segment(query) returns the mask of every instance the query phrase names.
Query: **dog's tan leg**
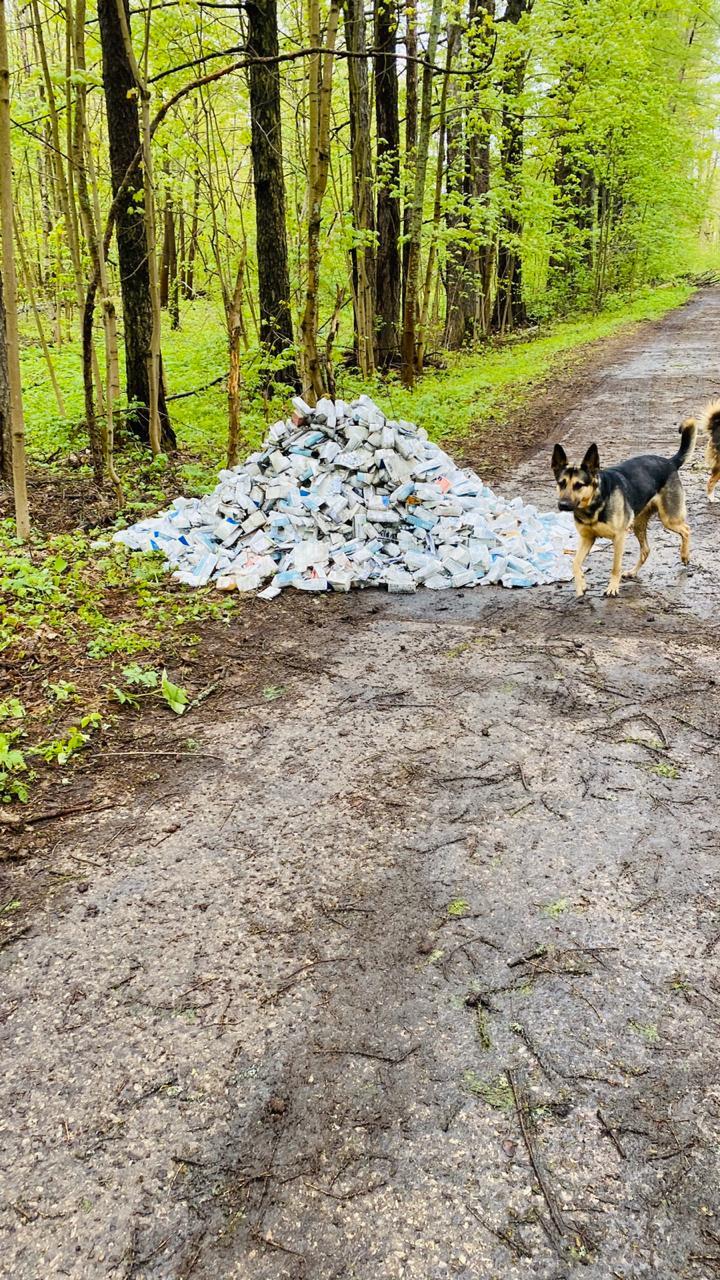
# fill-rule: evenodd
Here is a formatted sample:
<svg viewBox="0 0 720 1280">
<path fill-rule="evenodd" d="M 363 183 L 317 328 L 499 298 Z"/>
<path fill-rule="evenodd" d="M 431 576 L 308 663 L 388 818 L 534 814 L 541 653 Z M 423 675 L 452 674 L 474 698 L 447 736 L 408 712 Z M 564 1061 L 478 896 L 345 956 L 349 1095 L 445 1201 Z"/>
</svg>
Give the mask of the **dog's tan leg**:
<svg viewBox="0 0 720 1280">
<path fill-rule="evenodd" d="M 586 581 L 582 569 L 583 564 L 594 544 L 595 537 L 584 528 L 579 531 L 579 545 L 573 560 L 573 569 L 576 594 L 578 598 L 582 597 L 586 590 Z"/>
<path fill-rule="evenodd" d="M 707 494 L 709 501 L 713 503 L 717 501 L 714 491 L 715 487 L 720 480 L 720 468 L 712 471 L 707 483 Z"/>
<path fill-rule="evenodd" d="M 684 506 L 682 514 L 670 515 L 663 505 L 659 503 L 658 512 L 661 520 L 665 528 L 677 534 L 681 540 L 680 554 L 682 563 L 688 565 L 690 557 L 690 530 L 685 518 Z"/>
<path fill-rule="evenodd" d="M 642 566 L 649 557 L 650 549 L 647 539 L 647 527 L 652 511 L 646 508 L 636 517 L 632 528 L 639 542 L 640 550 L 638 561 L 632 569 L 622 574 L 623 579 L 634 579 Z"/>
<path fill-rule="evenodd" d="M 682 563 L 685 565 L 689 564 L 690 556 L 690 530 L 688 524 L 682 520 L 663 520 L 663 523 L 667 529 L 678 534 L 681 540 L 680 555 Z"/>
<path fill-rule="evenodd" d="M 606 596 L 617 596 L 619 591 L 620 583 L 622 575 L 622 561 L 626 537 L 626 530 L 624 529 L 616 534 L 613 540 L 613 562 L 611 574 L 608 586 L 605 593 Z"/>
</svg>

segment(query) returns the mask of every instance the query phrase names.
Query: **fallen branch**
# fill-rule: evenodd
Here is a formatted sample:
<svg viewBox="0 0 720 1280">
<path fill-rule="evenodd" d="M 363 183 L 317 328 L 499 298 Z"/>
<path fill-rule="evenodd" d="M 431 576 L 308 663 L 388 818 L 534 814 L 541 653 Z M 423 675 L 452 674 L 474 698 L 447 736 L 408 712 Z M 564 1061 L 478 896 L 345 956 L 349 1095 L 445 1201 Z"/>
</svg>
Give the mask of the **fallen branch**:
<svg viewBox="0 0 720 1280">
<path fill-rule="evenodd" d="M 405 1052 L 401 1054 L 393 1056 L 366 1050 L 349 1048 L 348 1049 L 319 1046 L 315 1046 L 316 1052 L 332 1056 L 355 1056 L 383 1062 L 395 1066 L 404 1062 L 421 1047 L 417 1042 Z"/>
</svg>

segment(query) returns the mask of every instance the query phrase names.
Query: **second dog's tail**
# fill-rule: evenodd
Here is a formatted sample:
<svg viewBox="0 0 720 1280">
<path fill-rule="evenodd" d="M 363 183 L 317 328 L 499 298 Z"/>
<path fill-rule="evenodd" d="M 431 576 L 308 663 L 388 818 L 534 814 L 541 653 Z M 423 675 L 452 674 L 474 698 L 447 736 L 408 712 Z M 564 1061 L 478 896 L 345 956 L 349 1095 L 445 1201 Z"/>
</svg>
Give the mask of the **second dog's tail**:
<svg viewBox="0 0 720 1280">
<path fill-rule="evenodd" d="M 709 403 L 704 410 L 701 419 L 701 425 L 703 429 L 716 443 L 720 441 L 720 400 L 716 400 Z"/>
<path fill-rule="evenodd" d="M 686 418 L 680 426 L 681 445 L 679 449 L 672 459 L 673 465 L 678 469 L 684 465 L 693 454 L 697 435 L 697 425 L 694 418 Z M 720 420 L 720 401 L 716 407 Z"/>
</svg>

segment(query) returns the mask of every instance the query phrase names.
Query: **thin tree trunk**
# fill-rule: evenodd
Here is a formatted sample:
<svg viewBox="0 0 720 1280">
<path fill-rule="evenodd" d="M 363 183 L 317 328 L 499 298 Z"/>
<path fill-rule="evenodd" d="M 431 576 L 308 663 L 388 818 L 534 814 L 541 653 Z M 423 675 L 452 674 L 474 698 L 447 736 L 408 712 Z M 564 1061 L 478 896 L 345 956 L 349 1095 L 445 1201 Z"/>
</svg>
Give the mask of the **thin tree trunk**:
<svg viewBox="0 0 720 1280">
<path fill-rule="evenodd" d="M 195 261 L 197 252 L 199 232 L 199 209 L 200 187 L 200 175 L 199 164 L 196 164 L 194 173 L 193 196 L 189 242 L 184 279 L 184 296 L 191 301 L 195 297 L 194 284 Z"/>
<path fill-rule="evenodd" d="M 66 148 L 61 141 L 60 135 L 59 118 L 40 14 L 38 0 L 31 0 L 31 9 L 36 40 L 41 63 L 48 107 L 51 150 L 59 210 L 64 220 L 66 234 L 71 263 L 76 299 L 81 315 L 84 295 L 83 275 L 79 242 L 77 213 L 75 205 L 71 171 L 66 175 L 63 158 Z M 102 379 L 94 346 L 91 354 L 93 371 L 98 399 L 103 403 Z M 66 37 L 72 26 L 72 16 L 69 12 L 66 21 Z M 69 49 L 66 55 L 66 65 L 69 59 Z"/>
<path fill-rule="evenodd" d="M 377 362 L 382 369 L 399 360 L 399 332 L 401 291 L 400 216 L 400 133 L 396 58 L 397 0 L 376 0 L 374 41 L 376 50 L 374 62 L 375 74 L 377 204 L 377 245 L 375 310 L 377 318 Z"/>
<path fill-rule="evenodd" d="M 228 384 L 228 431 L 227 464 L 229 468 L 235 466 L 238 460 L 240 414 L 240 342 L 243 331 L 242 313 L 245 267 L 245 250 L 243 250 L 238 266 L 232 298 L 226 298 L 226 314 L 228 337 L 229 367 Z"/>
<path fill-rule="evenodd" d="M 488 108 L 478 111 L 477 91 L 488 88 L 487 58 L 491 48 L 495 0 L 470 0 L 466 41 L 468 70 L 478 70 L 470 92 L 465 85 L 457 86 L 449 118 L 446 192 L 449 198 L 446 221 L 450 234 L 445 275 L 446 299 L 445 342 L 448 349 L 458 349 L 467 341 L 487 332 L 490 308 L 490 285 L 494 255 L 491 239 L 488 233 L 483 234 L 478 227 L 480 216 L 487 220 L 487 204 L 490 185 L 490 114 Z"/>
<path fill-rule="evenodd" d="M 129 428 L 142 440 L 149 442 L 150 407 L 151 403 L 150 372 L 156 363 L 156 353 L 152 353 L 154 324 L 151 288 L 151 265 L 154 253 L 149 255 L 146 229 L 138 213 L 138 204 L 145 199 L 144 164 L 139 164 L 125 188 L 117 213 L 116 228 L 123 309 L 126 363 L 126 392 L 132 410 L 128 418 Z M 140 147 L 140 132 L 137 102 L 137 86 L 126 48 L 117 0 L 98 0 L 98 14 L 103 56 L 103 78 L 106 102 L 113 196 L 117 192 Z M 162 430 L 162 446 L 170 449 L 176 444 L 165 402 L 164 384 L 160 367 L 157 403 Z"/>
<path fill-rule="evenodd" d="M 435 61 L 441 18 L 442 0 L 433 0 L 426 56 L 426 64 L 423 70 L 422 97 L 415 170 L 415 187 L 411 206 L 405 292 L 401 374 L 404 386 L 412 387 L 415 375 L 415 359 L 416 319 L 423 213 L 429 146 L 433 90 L 433 74 L 431 68 Z"/>
<path fill-rule="evenodd" d="M 455 24 L 448 32 L 445 67 L 438 117 L 438 129 L 437 160 L 431 238 L 428 252 L 420 313 L 417 347 L 417 368 L 420 373 L 423 369 L 427 339 L 428 324 L 434 283 L 437 254 L 437 244 L 442 212 L 442 192 L 445 167 L 446 119 L 449 79 L 453 61 L 459 49 L 460 43 L 460 28 Z"/>
<path fill-rule="evenodd" d="M 163 218 L 163 240 L 162 263 L 160 275 L 160 305 L 169 311 L 172 331 L 180 328 L 178 269 L 178 257 L 175 227 L 175 215 L 174 204 L 170 186 L 169 170 L 166 175 L 167 186 Z"/>
<path fill-rule="evenodd" d="M 358 366 L 364 379 L 373 375 L 375 367 L 374 349 L 375 329 L 374 299 L 375 295 L 374 211 L 373 206 L 370 108 L 365 20 L 363 0 L 344 0 L 346 41 L 348 51 L 358 55 L 348 60 L 352 181 L 353 185 L 353 219 L 356 236 L 354 249 L 355 283 L 354 307 Z"/>
<path fill-rule="evenodd" d="M 292 353 L 294 346 L 288 257 L 282 141 L 279 69 L 277 63 L 251 65 L 249 72 L 252 153 L 256 219 L 256 235 L 261 344 L 273 359 L 276 372 L 269 371 L 265 380 L 271 385 L 273 378 L 297 385 L 297 371 Z M 248 18 L 248 54 L 271 59 L 278 55 L 277 0 L 248 0 L 246 7 Z M 192 247 L 196 233 L 196 218 L 194 213 Z M 286 351 L 288 355 L 285 362 L 278 360 Z"/>
<path fill-rule="evenodd" d="M 61 390 L 59 385 L 50 350 L 47 342 L 34 288 L 31 271 L 27 260 L 20 226 L 15 218 L 15 234 L 21 273 L 32 311 L 43 355 L 55 397 L 58 410 L 61 418 L 65 418 L 65 406 Z"/>
<path fill-rule="evenodd" d="M 6 325 L 2 273 L 0 269 L 0 479 L 10 484 L 12 478 L 12 458 L 10 400 L 10 391 L 7 351 Z"/>
<path fill-rule="evenodd" d="M 502 333 L 523 324 L 526 318 L 522 284 L 522 224 L 519 212 L 524 144 L 524 117 L 521 97 L 524 86 L 527 57 L 523 49 L 513 48 L 506 58 L 502 79 L 502 127 L 501 164 L 505 193 L 505 208 L 500 231 L 498 250 L 497 287 L 493 316 L 493 327 Z M 504 19 L 515 27 L 530 8 L 533 0 L 509 0 Z"/>
<path fill-rule="evenodd" d="M 334 48 L 339 18 L 339 0 L 331 0 L 324 43 L 325 55 L 315 54 L 309 58 L 309 96 L 308 183 L 307 199 L 308 219 L 305 305 L 301 325 L 303 349 L 305 391 L 313 401 L 322 395 L 325 389 L 317 344 L 319 298 L 320 240 L 322 209 L 329 169 L 329 131 Z M 321 43 L 319 0 L 309 0 L 309 38 L 311 47 L 318 48 Z"/>
<path fill-rule="evenodd" d="M 10 134 L 10 78 L 6 18 L 6 0 L 0 0 L 0 231 L 2 239 L 2 273 L 4 285 L 5 353 L 8 375 L 10 411 L 10 447 L 17 537 L 24 542 L 31 535 L 27 493 L 25 450 L 25 431 L 21 384 L 17 311 L 17 285 L 14 259 L 12 165 Z"/>
<path fill-rule="evenodd" d="M 414 185 L 417 139 L 418 96 L 417 83 L 417 56 L 418 52 L 417 35 L 417 0 L 406 0 L 405 9 L 405 43 L 407 57 L 405 67 L 406 89 L 405 142 L 405 184 L 403 217 L 402 286 L 402 312 L 404 317 L 405 306 L 412 210 L 412 201 L 411 190 Z"/>
<path fill-rule="evenodd" d="M 118 503 L 122 503 L 122 486 L 114 463 L 114 405 L 120 394 L 117 322 L 115 307 L 102 239 L 99 196 L 91 143 L 87 126 L 86 102 L 87 92 L 85 45 L 85 0 L 77 0 L 74 40 L 75 64 L 79 74 L 75 88 L 75 114 L 71 153 L 75 169 L 81 220 L 86 243 L 101 292 L 105 350 L 105 425 L 100 437 L 96 427 L 90 385 L 85 385 L 87 426 L 93 452 L 96 480 L 101 484 L 103 473 L 103 463 L 114 489 Z M 85 333 L 85 319 L 83 315 L 83 333 Z"/>
</svg>

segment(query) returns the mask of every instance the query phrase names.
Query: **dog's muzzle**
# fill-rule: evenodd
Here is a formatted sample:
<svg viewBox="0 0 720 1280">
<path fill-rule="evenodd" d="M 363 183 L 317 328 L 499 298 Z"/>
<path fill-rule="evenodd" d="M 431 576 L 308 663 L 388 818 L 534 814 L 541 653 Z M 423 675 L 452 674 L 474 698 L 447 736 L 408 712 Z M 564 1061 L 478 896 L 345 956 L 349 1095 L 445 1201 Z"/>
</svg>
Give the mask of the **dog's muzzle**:
<svg viewBox="0 0 720 1280">
<path fill-rule="evenodd" d="M 561 511 L 566 511 L 570 512 L 574 510 L 573 504 L 567 501 L 558 501 L 558 509 Z"/>
</svg>

